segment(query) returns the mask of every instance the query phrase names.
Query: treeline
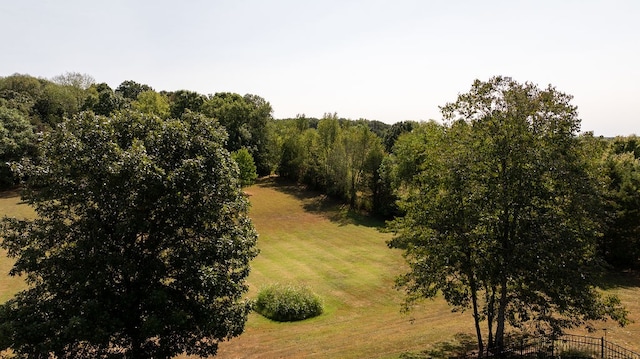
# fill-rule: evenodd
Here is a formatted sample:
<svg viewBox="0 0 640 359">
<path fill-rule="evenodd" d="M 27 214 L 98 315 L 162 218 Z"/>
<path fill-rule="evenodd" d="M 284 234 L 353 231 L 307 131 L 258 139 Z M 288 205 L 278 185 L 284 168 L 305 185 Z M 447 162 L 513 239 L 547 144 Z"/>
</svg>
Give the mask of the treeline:
<svg viewBox="0 0 640 359">
<path fill-rule="evenodd" d="M 319 119 L 302 115 L 288 119 L 273 119 L 270 103 L 256 95 L 242 95 L 225 92 L 207 95 L 187 90 L 169 92 L 156 90 L 147 85 L 128 80 L 113 89 L 104 83 L 98 83 L 89 75 L 68 73 L 51 79 L 45 79 L 18 74 L 0 78 L 0 134 L 0 185 L 5 188 L 15 184 L 8 162 L 37 155 L 38 134 L 49 130 L 67 118 L 84 111 L 92 111 L 97 115 L 110 116 L 120 111 L 132 110 L 166 119 L 180 118 L 187 112 L 196 112 L 215 119 L 228 131 L 225 146 L 239 163 L 244 182 L 248 183 L 256 176 L 275 174 L 302 184 L 344 201 L 354 210 L 361 210 L 383 218 L 403 215 L 396 204 L 397 194 L 406 189 L 402 185 L 430 164 L 430 143 L 439 140 L 437 134 L 446 128 L 435 122 L 400 122 L 390 125 L 378 121 L 345 119 L 329 112 Z M 601 183 L 601 210 L 605 224 L 600 245 L 601 255 L 612 265 L 623 268 L 640 266 L 640 143 L 636 135 L 611 139 L 599 138 L 586 134 L 579 137 L 585 146 L 584 154 Z"/>
<path fill-rule="evenodd" d="M 76 73 L 68 73 L 49 79 L 38 78 L 27 75 L 16 74 L 0 79 L 0 116 L 3 126 L 2 132 L 3 140 L 0 155 L 2 163 L 2 172 L 1 185 L 5 188 L 13 183 L 6 162 L 26 156 L 33 156 L 36 150 L 37 134 L 47 131 L 62 122 L 64 118 L 70 118 L 83 111 L 91 111 L 97 115 L 110 116 L 120 111 L 130 110 L 157 116 L 163 119 L 174 118 L 179 119 L 188 111 L 203 114 L 218 121 L 227 130 L 226 149 L 233 153 L 245 148 L 254 159 L 256 168 L 259 174 L 269 174 L 278 164 L 273 162 L 274 156 L 270 147 L 267 130 L 269 123 L 273 121 L 271 105 L 261 97 L 249 94 L 244 96 L 233 93 L 217 93 L 213 95 L 203 95 L 193 91 L 181 90 L 171 92 L 155 90 L 147 85 L 128 80 L 121 83 L 117 88 L 113 89 L 106 83 L 96 83 L 92 76 Z"/>
</svg>

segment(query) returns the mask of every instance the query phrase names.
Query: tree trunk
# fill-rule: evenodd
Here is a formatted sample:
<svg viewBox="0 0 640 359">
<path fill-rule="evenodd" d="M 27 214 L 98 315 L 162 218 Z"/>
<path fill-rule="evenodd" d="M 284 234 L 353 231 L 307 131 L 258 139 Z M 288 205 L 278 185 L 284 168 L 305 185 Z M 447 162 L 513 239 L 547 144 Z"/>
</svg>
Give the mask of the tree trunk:
<svg viewBox="0 0 640 359">
<path fill-rule="evenodd" d="M 357 196 L 356 183 L 357 177 L 354 173 L 351 176 L 351 185 L 349 191 L 350 209 L 354 210 L 356 206 L 356 194 Z"/>
<path fill-rule="evenodd" d="M 495 318 L 495 304 L 496 288 L 497 287 L 493 286 L 489 289 L 487 285 L 485 288 L 486 293 L 487 313 L 488 340 L 487 347 L 491 348 L 495 347 L 493 332 L 493 325 Z"/>
<path fill-rule="evenodd" d="M 495 348 L 501 350 L 504 348 L 504 335 L 506 315 L 506 308 L 508 303 L 507 298 L 507 281 L 504 277 L 501 284 L 500 293 L 501 293 L 500 298 L 498 311 L 496 332 L 495 339 Z"/>
<path fill-rule="evenodd" d="M 478 344 L 478 359 L 482 359 L 483 355 L 484 347 L 483 341 L 480 324 L 480 316 L 478 308 L 477 291 L 477 285 L 474 277 L 471 274 L 470 278 L 470 284 L 471 294 L 473 309 L 473 313 Z"/>
</svg>

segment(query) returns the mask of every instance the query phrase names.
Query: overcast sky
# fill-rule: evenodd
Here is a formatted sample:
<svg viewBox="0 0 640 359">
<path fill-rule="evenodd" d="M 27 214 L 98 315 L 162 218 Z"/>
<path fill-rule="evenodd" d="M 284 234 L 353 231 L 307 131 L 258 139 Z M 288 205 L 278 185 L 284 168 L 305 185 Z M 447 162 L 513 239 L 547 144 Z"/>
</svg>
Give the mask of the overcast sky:
<svg viewBox="0 0 640 359">
<path fill-rule="evenodd" d="M 495 75 L 511 76 L 518 82 L 532 82 L 544 88 L 550 83 L 560 91 L 573 95 L 582 120 L 582 130 L 605 136 L 640 134 L 640 1 L 539 0 L 535 1 L 379 0 L 208 0 L 106 0 L 102 1 L 72 0 L 0 0 L 0 77 L 18 73 L 48 78 L 67 72 L 86 73 L 114 88 L 126 79 L 147 84 L 158 90 L 190 89 L 206 95 L 225 91 L 257 94 L 271 103 L 276 118 L 294 117 L 297 113 L 319 118 L 328 111 L 350 119 L 363 118 L 391 123 L 403 120 L 441 119 L 439 107 L 468 91 L 474 79 L 486 80 Z"/>
</svg>

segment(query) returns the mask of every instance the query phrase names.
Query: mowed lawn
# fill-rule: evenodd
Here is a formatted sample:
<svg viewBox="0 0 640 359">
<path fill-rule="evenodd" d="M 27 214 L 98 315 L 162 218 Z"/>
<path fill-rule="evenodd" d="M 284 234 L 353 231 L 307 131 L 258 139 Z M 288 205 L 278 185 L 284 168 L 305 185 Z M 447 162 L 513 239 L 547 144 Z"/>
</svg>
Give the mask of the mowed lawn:
<svg viewBox="0 0 640 359">
<path fill-rule="evenodd" d="M 312 192 L 302 190 L 294 185 L 279 184 L 274 180 L 267 180 L 246 189 L 251 202 L 251 216 L 259 233 L 260 254 L 252 263 L 249 297 L 254 298 L 261 287 L 273 283 L 307 285 L 324 300 L 325 312 L 319 317 L 300 322 L 280 323 L 270 321 L 257 314 L 251 314 L 244 334 L 220 345 L 220 349 L 216 358 L 397 358 L 401 352 L 424 349 L 434 342 L 450 339 L 457 332 L 474 333 L 470 313 L 452 313 L 442 299 L 427 301 L 423 307 L 407 315 L 400 312 L 403 294 L 394 289 L 394 278 L 405 269 L 401 251 L 389 249 L 385 243 L 391 234 L 379 232 L 378 227 L 381 223 L 349 215 L 345 208 Z"/>
<path fill-rule="evenodd" d="M 391 235 L 377 230 L 380 224 L 366 218 L 350 215 L 346 209 L 320 195 L 274 180 L 267 180 L 246 189 L 252 205 L 251 216 L 260 235 L 259 242 L 260 254 L 252 263 L 249 298 L 254 298 L 262 286 L 274 283 L 307 285 L 323 298 L 326 312 L 319 317 L 300 322 L 280 323 L 270 321 L 254 313 L 250 315 L 244 334 L 220 345 L 218 358 L 396 358 L 403 352 L 425 349 L 439 341 L 450 340 L 455 333 L 473 333 L 471 313 L 453 313 L 441 298 L 426 301 L 408 315 L 400 313 L 403 294 L 393 288 L 393 279 L 406 268 L 400 251 L 388 249 L 385 242 Z M 614 276 L 610 290 L 616 292 L 631 311 L 631 318 L 636 322 L 627 327 L 619 329 L 613 322 L 594 323 L 597 329 L 607 329 L 607 339 L 636 351 L 640 351 L 640 281 L 635 277 Z M 25 286 L 21 279 L 5 276 L 12 263 L 1 252 L 0 260 L 0 303 Z M 17 205 L 19 199 L 13 194 L 5 194 L 0 200 L 0 214 L 33 217 L 33 212 L 25 205 Z M 600 330 L 588 335 L 600 337 L 605 333 Z"/>
<path fill-rule="evenodd" d="M 473 333 L 473 321 L 470 313 L 452 313 L 442 298 L 426 301 L 408 315 L 399 312 L 404 294 L 393 288 L 393 279 L 406 268 L 400 251 L 388 249 L 385 242 L 392 235 L 380 232 L 373 221 L 348 215 L 345 209 L 321 196 L 292 185 L 266 181 L 247 189 L 252 204 L 251 216 L 260 235 L 259 244 L 262 253 L 254 260 L 249 282 L 251 287 L 250 296 L 254 297 L 260 287 L 273 282 L 301 284 L 308 285 L 325 300 L 326 313 L 317 318 L 297 323 L 274 323 L 254 313 L 250 316 L 245 334 L 220 346 L 219 358 L 397 358 L 402 352 L 426 349 L 436 342 L 450 340 L 455 333 Z M 636 323 L 621 329 L 611 322 L 593 323 L 597 329 L 607 328 L 607 339 L 636 351 L 640 351 L 640 280 L 634 277 L 622 278 L 615 276 L 616 284 L 609 290 L 617 293 L 632 312 L 631 317 Z M 600 337 L 604 332 L 587 333 L 577 329 L 576 334 L 584 334 Z"/>
<path fill-rule="evenodd" d="M 14 293 L 26 288 L 23 278 L 9 276 L 8 274 L 13 264 L 13 260 L 7 259 L 5 250 L 0 249 L 0 303 L 3 303 L 12 297 Z M 5 192 L 0 192 L 0 217 L 6 216 L 20 218 L 34 218 L 35 214 L 32 208 L 27 205 L 20 202 L 18 191 L 7 191 Z"/>
</svg>

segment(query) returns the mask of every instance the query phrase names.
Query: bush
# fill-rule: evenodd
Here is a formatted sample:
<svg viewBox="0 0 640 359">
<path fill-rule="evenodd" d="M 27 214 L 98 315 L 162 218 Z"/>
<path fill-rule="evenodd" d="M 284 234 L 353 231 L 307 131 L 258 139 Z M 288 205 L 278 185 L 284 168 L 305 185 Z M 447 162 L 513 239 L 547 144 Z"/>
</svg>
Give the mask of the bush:
<svg viewBox="0 0 640 359">
<path fill-rule="evenodd" d="M 323 311 L 323 307 L 321 299 L 311 291 L 308 287 L 274 284 L 262 289 L 258 295 L 255 305 L 256 312 L 270 319 L 281 322 L 296 321 L 302 320 L 320 315 Z"/>
</svg>

